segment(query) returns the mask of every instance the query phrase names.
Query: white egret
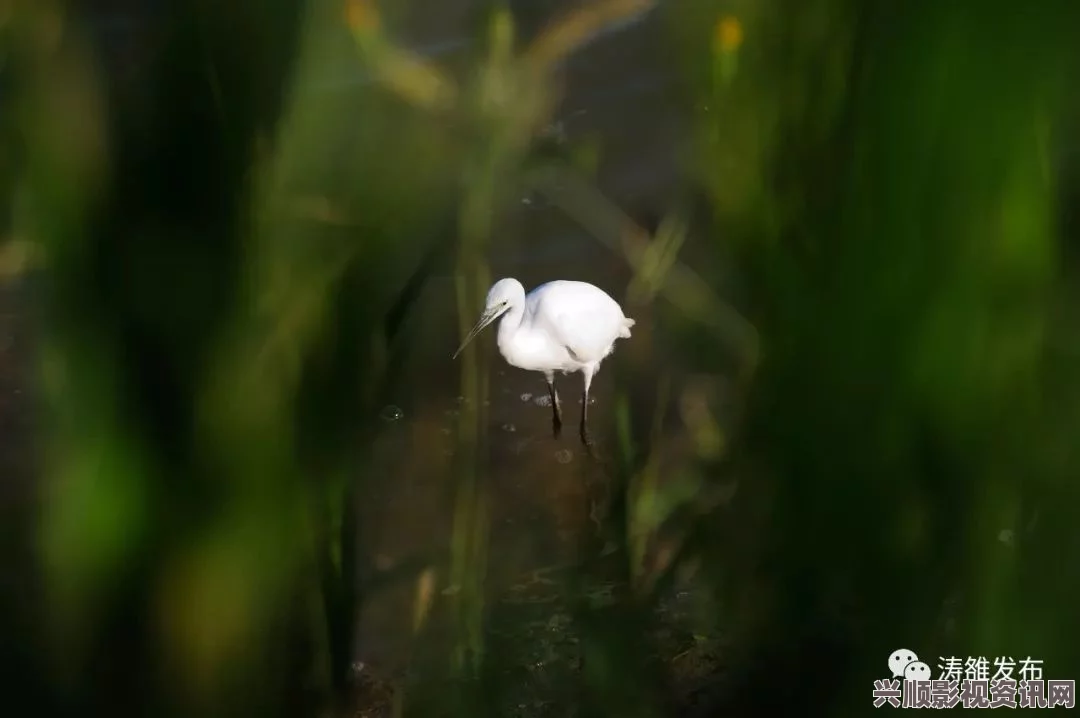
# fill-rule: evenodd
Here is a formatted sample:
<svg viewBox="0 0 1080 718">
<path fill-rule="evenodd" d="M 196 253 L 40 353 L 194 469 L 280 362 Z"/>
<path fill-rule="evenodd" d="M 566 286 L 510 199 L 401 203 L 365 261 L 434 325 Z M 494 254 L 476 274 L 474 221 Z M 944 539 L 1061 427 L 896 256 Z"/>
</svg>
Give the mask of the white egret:
<svg viewBox="0 0 1080 718">
<path fill-rule="evenodd" d="M 619 304 L 604 291 L 586 282 L 558 280 L 540 285 L 527 294 L 519 280 L 504 278 L 495 283 L 488 292 L 485 310 L 454 355 L 455 359 L 470 341 L 495 320 L 502 317 L 498 329 L 497 344 L 500 352 L 509 365 L 525 370 L 542 372 L 546 379 L 553 409 L 553 429 L 556 436 L 560 434 L 562 421 L 560 400 L 554 384 L 554 372 L 582 372 L 584 380 L 580 432 L 582 443 L 592 445 L 586 424 L 591 382 L 601 363 L 613 351 L 615 340 L 630 337 L 635 320 L 625 316 Z"/>
</svg>

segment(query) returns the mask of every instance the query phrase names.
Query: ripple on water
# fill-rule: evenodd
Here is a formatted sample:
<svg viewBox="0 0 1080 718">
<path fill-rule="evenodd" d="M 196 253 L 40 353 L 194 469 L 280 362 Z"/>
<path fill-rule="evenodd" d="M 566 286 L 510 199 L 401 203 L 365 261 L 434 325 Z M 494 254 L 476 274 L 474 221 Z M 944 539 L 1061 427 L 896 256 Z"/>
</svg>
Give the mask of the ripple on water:
<svg viewBox="0 0 1080 718">
<path fill-rule="evenodd" d="M 571 451 L 566 449 L 563 449 L 555 452 L 555 457 L 557 461 L 561 464 L 567 464 L 572 461 L 573 455 Z"/>
<path fill-rule="evenodd" d="M 510 433 L 516 432 L 516 426 L 511 423 L 507 423 L 502 425 L 503 431 Z"/>
<path fill-rule="evenodd" d="M 541 395 L 534 398 L 534 403 L 539 406 L 551 406 L 551 397 L 547 395 Z"/>
<path fill-rule="evenodd" d="M 531 400 L 533 395 L 530 393 L 523 393 L 519 396 L 522 402 L 527 402 Z"/>
<path fill-rule="evenodd" d="M 384 407 L 379 415 L 384 421 L 391 422 L 397 421 L 403 418 L 404 414 L 403 410 L 395 405 L 390 404 Z"/>
</svg>

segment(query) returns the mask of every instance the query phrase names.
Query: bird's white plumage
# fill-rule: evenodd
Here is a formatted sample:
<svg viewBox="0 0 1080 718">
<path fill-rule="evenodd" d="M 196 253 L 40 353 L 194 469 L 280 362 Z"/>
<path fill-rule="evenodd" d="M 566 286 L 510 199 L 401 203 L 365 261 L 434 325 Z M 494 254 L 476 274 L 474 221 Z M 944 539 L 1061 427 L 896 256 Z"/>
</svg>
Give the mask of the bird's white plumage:
<svg viewBox="0 0 1080 718">
<path fill-rule="evenodd" d="M 634 320 L 625 316 L 619 304 L 605 292 L 592 284 L 577 281 L 557 280 L 540 285 L 526 295 L 523 286 L 516 279 L 506 278 L 495 283 L 488 292 L 485 309 L 480 319 L 464 340 L 458 352 L 485 327 L 500 317 L 497 343 L 501 354 L 510 365 L 526 370 L 544 372 L 554 401 L 557 424 L 561 422 L 558 411 L 558 397 L 553 384 L 554 372 L 582 372 L 584 380 L 584 394 L 581 437 L 585 440 L 585 414 L 591 381 L 603 360 L 612 353 L 616 339 L 630 338 Z"/>
<path fill-rule="evenodd" d="M 621 308 L 611 297 L 594 285 L 575 281 L 557 280 L 538 286 L 525 297 L 526 306 L 533 319 L 533 325 L 542 327 L 555 339 L 571 349 L 580 357 L 595 360 L 601 359 L 611 353 L 616 338 L 629 338 L 634 321 L 624 316 Z"/>
<path fill-rule="evenodd" d="M 560 371 L 564 373 L 596 368 L 613 350 L 615 339 L 629 337 L 633 320 L 626 318 L 617 302 L 596 286 L 584 282 L 557 280 L 540 285 L 526 295 L 520 282 L 512 279 L 499 281 L 488 294 L 488 308 L 502 301 L 509 302 L 499 324 L 498 341 L 500 352 L 509 364 L 522 369 L 546 372 Z"/>
</svg>

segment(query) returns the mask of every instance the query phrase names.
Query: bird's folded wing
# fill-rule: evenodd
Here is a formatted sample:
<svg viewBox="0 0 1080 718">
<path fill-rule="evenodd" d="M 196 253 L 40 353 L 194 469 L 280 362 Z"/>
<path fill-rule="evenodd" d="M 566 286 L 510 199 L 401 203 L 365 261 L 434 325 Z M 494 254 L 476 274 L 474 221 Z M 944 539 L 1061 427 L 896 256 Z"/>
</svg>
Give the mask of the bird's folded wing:
<svg viewBox="0 0 1080 718">
<path fill-rule="evenodd" d="M 565 347 L 575 361 L 583 362 L 598 361 L 602 358 L 615 337 L 607 337 L 609 318 L 602 312 L 577 312 L 571 315 L 562 313 L 548 330 L 557 343 Z"/>
</svg>

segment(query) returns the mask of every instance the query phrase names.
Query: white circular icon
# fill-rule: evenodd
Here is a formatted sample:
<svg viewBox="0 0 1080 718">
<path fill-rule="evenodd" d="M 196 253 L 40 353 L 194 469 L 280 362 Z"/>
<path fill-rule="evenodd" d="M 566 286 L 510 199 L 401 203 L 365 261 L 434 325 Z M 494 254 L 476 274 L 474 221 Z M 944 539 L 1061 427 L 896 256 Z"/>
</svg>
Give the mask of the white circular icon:
<svg viewBox="0 0 1080 718">
<path fill-rule="evenodd" d="M 927 681 L 931 680 L 930 668 L 928 664 L 917 660 L 907 664 L 904 670 L 904 679 L 911 681 Z"/>
<path fill-rule="evenodd" d="M 910 664 L 918 661 L 917 655 L 913 652 L 907 649 L 898 649 L 891 654 L 888 659 L 888 666 L 892 673 L 892 676 L 896 678 L 904 678 L 904 672 L 906 667 Z"/>
</svg>

